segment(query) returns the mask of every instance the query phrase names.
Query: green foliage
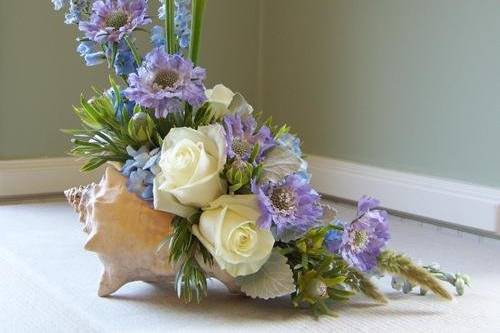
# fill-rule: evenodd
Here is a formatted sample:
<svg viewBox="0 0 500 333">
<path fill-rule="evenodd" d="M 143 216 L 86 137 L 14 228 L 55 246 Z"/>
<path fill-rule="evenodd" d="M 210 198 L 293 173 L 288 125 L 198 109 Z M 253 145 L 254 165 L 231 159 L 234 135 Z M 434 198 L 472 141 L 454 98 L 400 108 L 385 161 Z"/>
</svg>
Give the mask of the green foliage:
<svg viewBox="0 0 500 333">
<path fill-rule="evenodd" d="M 188 303 L 195 299 L 198 304 L 207 293 L 206 275 L 196 259 L 199 257 L 208 265 L 213 265 L 213 256 L 209 253 L 192 233 L 191 229 L 193 224 L 199 221 L 200 212 L 189 218 L 175 217 L 173 223 L 173 233 L 163 243 L 168 242 L 170 251 L 169 261 L 174 264 L 179 265 L 175 286 L 177 291 L 178 297 Z"/>
<path fill-rule="evenodd" d="M 82 171 L 90 171 L 109 161 L 124 162 L 129 158 L 126 149 L 127 145 L 137 149 L 144 144 L 148 144 L 154 147 L 161 147 L 163 139 L 173 127 L 191 127 L 196 129 L 200 126 L 208 125 L 216 122 L 208 102 L 196 110 L 186 104 L 183 112 L 168 114 L 166 118 L 155 118 L 153 110 L 142 108 L 136 104 L 133 116 L 129 115 L 124 103 L 122 103 L 120 87 L 110 77 L 110 82 L 116 99 L 115 103 L 106 95 L 94 89 L 96 96 L 88 101 L 82 95 L 80 99 L 80 106 L 74 108 L 76 114 L 82 124 L 82 128 L 65 130 L 63 132 L 72 136 L 73 147 L 70 152 L 72 155 L 88 159 L 87 163 L 82 167 Z M 122 117 L 116 117 L 115 105 L 124 105 L 119 111 Z"/>
<path fill-rule="evenodd" d="M 327 225 L 322 227 L 314 228 L 308 231 L 307 234 L 297 240 L 285 243 L 278 243 L 292 268 L 297 289 L 292 296 L 292 301 L 295 306 L 303 304 L 308 305 L 316 316 L 324 314 L 333 315 L 331 308 L 335 302 L 347 300 L 353 293 L 348 284 L 349 272 L 348 266 L 342 258 L 329 252 L 324 245 L 324 239 L 329 230 L 340 228 L 333 225 Z"/>
<path fill-rule="evenodd" d="M 290 131 L 290 127 L 286 124 L 280 126 L 278 125 L 274 125 L 273 122 L 273 118 L 269 116 L 263 124 L 269 127 L 272 133 L 275 140 L 279 139 L 282 136 Z"/>
<path fill-rule="evenodd" d="M 223 178 L 227 180 L 229 184 L 229 192 L 232 193 L 242 194 L 251 193 L 251 180 L 254 179 L 258 180 L 260 178 L 262 171 L 262 164 L 253 165 L 251 162 L 244 161 L 238 158 L 236 158 L 226 163 L 225 168 L 222 173 Z"/>
<path fill-rule="evenodd" d="M 189 57 L 194 64 L 197 64 L 199 52 L 201 36 L 202 24 L 203 15 L 205 4 L 205 0 L 192 0 L 192 5 L 191 9 L 192 13 L 191 30 L 191 38 L 189 50 Z"/>
<path fill-rule="evenodd" d="M 73 147 L 71 150 L 71 155 L 87 158 L 88 162 L 82 167 L 82 171 L 90 171 L 109 161 L 124 162 L 128 157 L 126 150 L 127 145 L 137 148 L 142 144 L 129 135 L 128 128 L 130 118 L 125 107 L 121 110 L 121 118 L 119 121 L 115 116 L 115 111 L 112 100 L 107 96 L 96 90 L 97 96 L 88 101 L 82 95 L 80 101 L 80 106 L 74 108 L 76 114 L 82 123 L 82 129 L 63 130 L 63 132 L 72 136 Z M 111 84 L 117 98 L 117 105 L 120 105 L 120 93 L 119 88 L 111 79 Z"/>
</svg>

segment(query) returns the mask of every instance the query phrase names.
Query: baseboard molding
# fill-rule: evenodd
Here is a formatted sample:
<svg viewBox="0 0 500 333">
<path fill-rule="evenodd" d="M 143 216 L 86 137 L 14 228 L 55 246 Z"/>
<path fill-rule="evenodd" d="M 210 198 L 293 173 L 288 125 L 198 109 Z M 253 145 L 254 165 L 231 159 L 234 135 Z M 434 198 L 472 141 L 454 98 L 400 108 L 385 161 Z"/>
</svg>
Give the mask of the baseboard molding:
<svg viewBox="0 0 500 333">
<path fill-rule="evenodd" d="M 309 156 L 308 159 L 314 187 L 323 194 L 349 200 L 356 200 L 366 194 L 380 199 L 383 206 L 389 209 L 467 227 L 500 234 L 500 189 L 496 189 L 449 180 L 395 171 L 317 156 Z"/>
<path fill-rule="evenodd" d="M 500 190 L 491 188 L 431 177 L 395 171 L 312 155 L 308 157 L 313 186 L 320 192 L 327 195 L 354 201 L 365 194 L 379 198 L 385 208 L 431 219 L 500 234 Z M 0 161 L 0 198 L 6 198 L 54 193 L 60 193 L 68 188 L 97 181 L 102 173 L 102 169 L 89 173 L 81 173 L 79 169 L 82 162 L 70 157 L 57 158 L 16 160 Z"/>
<path fill-rule="evenodd" d="M 89 183 L 98 180 L 103 170 L 98 170 L 88 173 L 83 173 L 79 170 L 83 162 L 70 157 L 62 157 L 60 158 L 30 159 L 0 161 L 0 198 L 7 198 L 45 194 L 60 193 L 66 189 L 71 187 Z"/>
</svg>

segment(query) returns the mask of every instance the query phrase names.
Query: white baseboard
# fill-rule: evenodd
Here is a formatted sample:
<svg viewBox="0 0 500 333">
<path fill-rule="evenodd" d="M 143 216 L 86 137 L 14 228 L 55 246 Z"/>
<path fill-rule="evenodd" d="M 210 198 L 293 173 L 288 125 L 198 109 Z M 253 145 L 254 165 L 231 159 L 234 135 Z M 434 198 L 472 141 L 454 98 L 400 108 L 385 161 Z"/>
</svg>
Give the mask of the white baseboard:
<svg viewBox="0 0 500 333">
<path fill-rule="evenodd" d="M 384 207 L 406 213 L 500 234 L 500 190 L 491 188 L 431 177 L 395 171 L 348 162 L 317 156 L 310 156 L 308 160 L 313 177 L 312 182 L 314 187 L 323 194 L 355 201 L 365 194 L 380 199 Z M 79 170 L 81 163 L 72 157 L 0 161 L 0 198 L 53 193 L 60 193 L 70 187 L 87 184 L 100 178 L 102 170 L 83 174 Z"/>
<path fill-rule="evenodd" d="M 0 198 L 44 194 L 61 193 L 65 190 L 71 187 L 86 184 L 98 180 L 103 170 L 98 170 L 88 173 L 79 172 L 82 162 L 70 157 L 57 158 L 33 159 L 0 161 Z"/>
<path fill-rule="evenodd" d="M 395 171 L 317 156 L 309 156 L 308 160 L 312 177 L 312 185 L 321 193 L 332 196 L 355 201 L 365 194 L 378 198 L 385 208 L 485 231 L 500 234 L 500 189 L 491 188 L 431 177 Z"/>
</svg>

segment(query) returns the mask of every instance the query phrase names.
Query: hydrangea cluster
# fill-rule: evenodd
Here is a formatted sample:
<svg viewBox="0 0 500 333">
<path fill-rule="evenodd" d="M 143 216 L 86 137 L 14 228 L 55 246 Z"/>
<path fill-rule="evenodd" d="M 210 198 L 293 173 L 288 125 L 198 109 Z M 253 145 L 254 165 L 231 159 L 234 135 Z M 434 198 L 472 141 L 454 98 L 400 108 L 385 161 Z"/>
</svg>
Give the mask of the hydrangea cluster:
<svg viewBox="0 0 500 333">
<path fill-rule="evenodd" d="M 160 149 L 156 148 L 152 150 L 149 150 L 148 146 L 143 146 L 136 150 L 129 146 L 127 146 L 127 153 L 131 158 L 125 162 L 122 168 L 122 173 L 128 178 L 127 187 L 130 192 L 135 193 L 143 199 L 149 201 L 153 201 L 153 184 L 154 178 L 159 172 L 158 164 L 160 155 Z"/>
<path fill-rule="evenodd" d="M 194 107 L 198 107 L 206 100 L 205 89 L 203 84 L 206 74 L 203 68 L 193 66 L 192 62 L 183 58 L 179 55 L 168 55 L 163 48 L 158 48 L 146 55 L 145 60 L 137 73 L 130 74 L 128 78 L 129 87 L 124 92 L 126 97 L 131 100 L 144 107 L 151 108 L 155 110 L 156 117 L 163 118 L 168 114 L 180 111 L 184 101 Z"/>
<path fill-rule="evenodd" d="M 96 0 L 52 0 L 53 5 L 55 10 L 60 10 L 64 8 L 64 7 L 68 7 L 68 10 L 65 15 L 65 24 L 78 24 L 82 20 L 88 17 L 91 13 L 92 5 Z"/>
</svg>

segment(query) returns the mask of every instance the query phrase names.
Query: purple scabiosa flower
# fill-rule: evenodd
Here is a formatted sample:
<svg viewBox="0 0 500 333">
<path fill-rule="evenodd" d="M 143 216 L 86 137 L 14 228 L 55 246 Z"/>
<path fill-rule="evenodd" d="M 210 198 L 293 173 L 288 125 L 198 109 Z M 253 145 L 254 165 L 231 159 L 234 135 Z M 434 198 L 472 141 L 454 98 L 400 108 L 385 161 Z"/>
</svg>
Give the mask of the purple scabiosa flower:
<svg viewBox="0 0 500 333">
<path fill-rule="evenodd" d="M 380 203 L 375 199 L 364 196 L 358 202 L 358 214 L 356 220 L 349 225 L 345 226 L 344 231 L 341 238 L 335 235 L 329 233 L 325 239 L 325 243 L 328 249 L 334 253 L 338 253 L 352 266 L 361 271 L 365 272 L 370 270 L 376 266 L 378 256 L 381 250 L 387 243 L 389 236 L 387 218 L 387 212 L 380 210 L 372 210 Z"/>
<path fill-rule="evenodd" d="M 127 186 L 129 191 L 136 194 L 144 200 L 149 201 L 153 201 L 153 182 L 155 175 L 159 173 L 159 167 L 157 164 L 159 160 L 160 152 L 159 147 L 150 151 L 147 146 L 143 146 L 137 150 L 135 150 L 129 146 L 127 148 L 127 152 L 131 158 L 125 162 L 122 168 L 122 174 L 128 177 Z"/>
<path fill-rule="evenodd" d="M 131 100 L 142 106 L 155 109 L 155 114 L 157 118 L 165 117 L 170 113 L 180 111 L 184 101 L 195 107 L 201 105 L 206 99 L 203 81 L 206 75 L 205 69 L 193 66 L 192 62 L 183 58 L 179 55 L 168 55 L 163 48 L 157 48 L 147 54 L 142 66 L 138 70 L 137 74 L 133 73 L 128 77 L 129 87 L 124 92 L 126 97 Z"/>
<path fill-rule="evenodd" d="M 253 185 L 253 192 L 257 195 L 261 212 L 262 214 L 258 221 L 259 226 L 267 229 L 272 228 L 276 233 L 279 240 L 288 232 L 292 232 L 299 236 L 317 224 L 318 220 L 323 216 L 323 210 L 319 203 L 320 195 L 314 190 L 310 186 L 305 180 L 296 175 L 290 175 L 282 182 L 278 184 L 268 184 L 263 186 Z"/>
<path fill-rule="evenodd" d="M 92 13 L 89 21 L 81 21 L 78 28 L 85 33 L 86 37 L 99 43 L 110 42 L 118 42 L 124 37 L 132 33 L 135 28 L 151 23 L 151 19 L 147 15 L 147 4 L 145 0 L 101 0 L 94 2 L 92 9 Z"/>
<path fill-rule="evenodd" d="M 267 126 L 262 126 L 256 133 L 257 127 L 257 123 L 251 114 L 234 113 L 225 116 L 223 122 L 226 132 L 226 140 L 228 144 L 228 157 L 233 158 L 237 157 L 245 161 L 246 161 L 250 158 L 253 148 L 257 143 L 259 146 L 259 151 L 255 159 L 258 163 L 262 158 L 264 153 L 275 145 L 275 143 L 270 130 Z"/>
</svg>

